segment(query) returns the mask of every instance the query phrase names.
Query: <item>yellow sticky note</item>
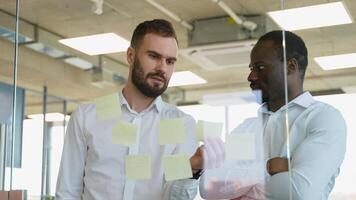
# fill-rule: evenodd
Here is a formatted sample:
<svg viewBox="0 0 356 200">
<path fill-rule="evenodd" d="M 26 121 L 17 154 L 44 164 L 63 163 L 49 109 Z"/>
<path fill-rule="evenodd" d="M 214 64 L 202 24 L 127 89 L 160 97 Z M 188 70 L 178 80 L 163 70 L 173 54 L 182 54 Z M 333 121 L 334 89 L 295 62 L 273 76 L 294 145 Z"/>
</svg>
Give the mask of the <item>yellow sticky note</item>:
<svg viewBox="0 0 356 200">
<path fill-rule="evenodd" d="M 203 138 L 212 137 L 217 138 L 221 138 L 222 128 L 223 128 L 223 124 L 219 122 L 211 122 L 200 120 L 199 120 L 197 124 L 196 131 L 196 137 L 198 141 L 202 141 L 205 139 Z"/>
<path fill-rule="evenodd" d="M 114 93 L 114 94 L 107 95 L 102 97 L 100 97 L 94 100 L 96 105 L 96 109 L 97 119 L 100 120 L 105 120 L 113 118 L 119 118 L 121 114 L 121 111 L 119 97 L 118 93 Z"/>
<path fill-rule="evenodd" d="M 141 180 L 146 179 L 150 179 L 151 177 L 151 164 L 150 157 L 147 155 L 129 155 L 125 157 L 125 166 L 126 178 L 131 180 L 135 180 L 139 179 Z"/>
<path fill-rule="evenodd" d="M 136 142 L 137 126 L 128 122 L 118 121 L 113 128 L 112 133 L 112 142 L 116 144 L 119 144 L 131 147 L 134 147 Z"/>
<path fill-rule="evenodd" d="M 255 134 L 253 133 L 241 133 L 237 134 L 231 134 L 227 137 L 225 145 L 226 159 L 229 160 L 252 160 L 256 159 L 256 150 L 255 152 L 256 147 L 255 138 Z"/>
<path fill-rule="evenodd" d="M 180 179 L 191 178 L 192 176 L 192 171 L 189 159 L 190 159 L 188 155 L 182 155 L 179 154 L 175 155 L 163 156 L 163 165 L 165 176 L 165 180 L 168 181 Z"/>
<path fill-rule="evenodd" d="M 167 119 L 161 120 L 158 124 L 158 141 L 160 145 L 169 144 L 176 144 L 183 143 L 186 137 L 184 125 L 184 119 L 182 118 L 177 118 L 175 119 Z"/>
</svg>

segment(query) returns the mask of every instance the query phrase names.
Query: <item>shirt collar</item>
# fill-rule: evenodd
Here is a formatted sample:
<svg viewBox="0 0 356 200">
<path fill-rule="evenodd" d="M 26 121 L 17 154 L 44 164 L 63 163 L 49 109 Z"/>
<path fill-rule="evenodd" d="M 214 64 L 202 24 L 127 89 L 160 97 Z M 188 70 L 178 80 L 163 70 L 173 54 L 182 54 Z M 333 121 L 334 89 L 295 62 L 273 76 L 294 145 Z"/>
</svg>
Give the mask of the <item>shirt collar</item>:
<svg viewBox="0 0 356 200">
<path fill-rule="evenodd" d="M 303 92 L 302 94 L 298 96 L 294 99 L 292 101 L 288 102 L 288 107 L 289 107 L 293 105 L 298 105 L 302 107 L 307 108 L 312 104 L 315 102 L 315 101 L 310 93 L 311 92 Z M 274 112 L 270 111 L 269 111 L 266 103 L 263 103 L 259 110 L 259 112 L 266 114 L 270 114 Z M 279 110 L 283 110 L 287 107 L 284 105 L 277 111 L 275 112 L 278 112 Z"/>
<path fill-rule="evenodd" d="M 315 101 L 310 93 L 311 92 L 305 92 L 303 93 L 291 101 L 289 104 L 296 104 L 305 108 L 307 108 L 312 104 L 315 102 Z"/>
<path fill-rule="evenodd" d="M 152 102 L 148 108 L 143 111 L 144 112 L 149 110 L 153 107 L 159 112 L 161 112 L 163 107 L 163 103 L 164 104 L 162 99 L 160 95 L 159 97 L 158 97 Z M 123 90 L 122 89 L 119 96 L 120 102 L 120 106 L 123 107 L 121 106 L 126 106 L 129 111 L 132 112 L 136 112 L 132 110 L 129 104 L 125 98 L 123 94 Z"/>
</svg>

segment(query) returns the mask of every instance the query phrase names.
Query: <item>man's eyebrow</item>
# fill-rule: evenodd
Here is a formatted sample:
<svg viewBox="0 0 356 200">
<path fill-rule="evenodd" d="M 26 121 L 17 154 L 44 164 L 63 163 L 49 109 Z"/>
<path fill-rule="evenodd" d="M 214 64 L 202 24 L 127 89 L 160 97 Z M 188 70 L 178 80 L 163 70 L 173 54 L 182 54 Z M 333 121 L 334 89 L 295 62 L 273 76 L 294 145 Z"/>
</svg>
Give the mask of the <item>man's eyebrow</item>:
<svg viewBox="0 0 356 200">
<path fill-rule="evenodd" d="M 147 50 L 146 53 L 149 53 L 154 54 L 159 56 L 163 56 L 161 54 L 153 50 Z"/>
<path fill-rule="evenodd" d="M 257 62 L 249 64 L 249 67 L 255 66 L 259 64 L 267 64 L 265 62 L 261 61 L 257 61 Z"/>
<path fill-rule="evenodd" d="M 173 61 L 177 61 L 177 58 L 175 57 L 168 57 L 166 58 Z"/>
<path fill-rule="evenodd" d="M 149 53 L 154 54 L 161 57 L 165 57 L 163 55 L 153 50 L 147 50 L 146 53 Z M 172 60 L 176 61 L 178 59 L 175 57 L 171 57 L 169 56 L 164 58 Z"/>
</svg>

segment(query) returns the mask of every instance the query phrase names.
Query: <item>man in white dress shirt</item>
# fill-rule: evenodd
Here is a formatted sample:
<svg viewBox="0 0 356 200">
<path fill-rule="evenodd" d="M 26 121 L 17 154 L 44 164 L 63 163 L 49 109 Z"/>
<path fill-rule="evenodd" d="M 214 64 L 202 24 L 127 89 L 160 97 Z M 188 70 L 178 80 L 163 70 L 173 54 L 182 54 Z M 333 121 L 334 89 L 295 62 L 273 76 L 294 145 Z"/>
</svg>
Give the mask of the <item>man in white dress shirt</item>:
<svg viewBox="0 0 356 200">
<path fill-rule="evenodd" d="M 218 174 L 226 180 L 234 175 L 235 181 L 212 182 L 208 188 L 202 181 L 200 189 L 203 197 L 210 199 L 224 198 L 244 200 L 251 199 L 278 199 L 285 200 L 290 199 L 290 193 L 293 200 L 327 200 L 333 187 L 346 151 L 346 126 L 343 118 L 339 111 L 327 104 L 314 100 L 310 93 L 303 91 L 303 82 L 308 60 L 307 49 L 302 39 L 294 33 L 285 31 L 288 101 L 286 106 L 285 98 L 282 38 L 282 31 L 272 31 L 262 36 L 254 47 L 251 53 L 250 72 L 248 79 L 251 89 L 261 92 L 262 106 L 259 110 L 258 117 L 248 119 L 234 130 L 231 134 L 250 133 L 261 133 L 257 136 L 256 145 L 260 141 L 260 146 L 256 146 L 256 152 L 262 152 L 264 158 L 260 160 L 258 154 L 255 161 L 248 160 L 227 162 L 223 168 L 211 171 L 207 170 L 202 180 L 209 181 L 209 173 L 214 175 Z M 288 118 L 290 145 L 286 141 L 286 110 Z M 289 147 L 290 154 L 290 168 L 287 156 Z M 291 194 L 289 189 L 291 180 Z"/>
<path fill-rule="evenodd" d="M 115 124 L 115 119 L 100 121 L 96 120 L 96 104 L 81 105 L 72 116 L 67 129 L 58 179 L 56 194 L 56 199 L 61 200 L 77 199 L 90 200 L 133 200 L 186 199 L 191 199 L 196 195 L 197 179 L 202 168 L 202 153 L 200 149 L 197 150 L 197 143 L 194 138 L 195 122 L 193 118 L 183 113 L 174 106 L 164 103 L 160 96 L 166 89 L 175 67 L 177 56 L 178 45 L 174 29 L 168 21 L 158 19 L 150 21 L 146 21 L 138 25 L 133 34 L 130 46 L 127 51 L 127 60 L 130 69 L 127 83 L 122 91 L 118 93 L 119 99 L 118 105 L 121 109 L 120 120 L 135 124 L 138 128 L 136 145 L 130 148 L 119 144 L 113 144 L 111 140 L 112 129 Z M 165 181 L 162 164 L 162 156 L 178 153 L 189 155 L 193 174 L 195 178 L 172 181 Z M 157 137 L 157 124 L 161 119 L 184 118 L 186 139 L 182 144 L 175 144 L 159 145 Z M 125 155 L 149 155 L 151 159 L 151 178 L 147 180 L 129 180 L 125 178 Z"/>
</svg>

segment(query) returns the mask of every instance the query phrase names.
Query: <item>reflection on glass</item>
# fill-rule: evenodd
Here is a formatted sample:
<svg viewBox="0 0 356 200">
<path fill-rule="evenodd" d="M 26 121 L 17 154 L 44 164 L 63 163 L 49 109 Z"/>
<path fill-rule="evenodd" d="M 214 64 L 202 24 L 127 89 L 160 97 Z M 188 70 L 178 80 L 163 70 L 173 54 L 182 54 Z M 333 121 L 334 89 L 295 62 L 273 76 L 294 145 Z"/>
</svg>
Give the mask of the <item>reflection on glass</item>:
<svg viewBox="0 0 356 200">
<path fill-rule="evenodd" d="M 170 20 L 176 28 L 181 50 L 207 43 L 211 49 L 205 52 L 191 52 L 192 57 L 202 57 L 202 61 L 216 61 L 214 71 L 209 71 L 209 62 L 191 63 L 188 59 L 179 56 L 175 71 L 190 71 L 206 79 L 205 84 L 172 86 L 172 77 L 166 96 L 171 103 L 182 103 L 201 102 L 206 105 L 183 106 L 182 110 L 195 118 L 197 123 L 196 141 L 203 145 L 204 170 L 200 180 L 200 190 L 203 197 L 213 198 L 246 199 L 252 198 L 257 199 L 355 199 L 354 164 L 353 155 L 355 150 L 352 146 L 353 137 L 350 133 L 346 143 L 346 126 L 349 133 L 354 132 L 353 122 L 354 96 L 350 95 L 311 97 L 318 92 L 344 92 L 344 87 L 356 85 L 354 64 L 355 44 L 352 18 L 354 2 L 350 1 L 332 3 L 331 10 L 342 7 L 344 14 L 349 10 L 347 24 L 334 26 L 306 29 L 304 22 L 313 22 L 324 18 L 329 23 L 334 21 L 336 12 L 310 13 L 297 14 L 292 25 L 300 25 L 296 34 L 302 37 L 310 51 L 308 55 L 298 37 L 285 31 L 285 46 L 280 32 L 265 36 L 256 44 L 257 37 L 269 31 L 269 25 L 261 21 L 271 18 L 265 14 L 272 10 L 286 9 L 313 6 L 315 2 L 326 3 L 319 1 L 276 1 L 252 3 L 248 1 L 240 1 L 238 5 L 232 1 L 219 2 L 226 10 L 228 5 L 235 14 L 262 14 L 251 18 L 247 16 L 243 26 L 237 26 L 234 21 L 225 16 L 216 18 L 222 11 L 217 1 L 208 9 L 194 1 L 165 2 L 164 7 L 177 9 L 182 24 Z M 29 199 L 39 199 L 43 196 L 54 196 L 65 133 L 67 119 L 76 106 L 61 99 L 48 97 L 46 120 L 43 120 L 43 94 L 34 94 L 26 89 L 42 88 L 47 83 L 50 93 L 85 103 L 99 96 L 119 91 L 117 87 L 126 82 L 130 64 L 126 63 L 126 53 L 118 53 L 96 56 L 88 56 L 57 42 L 61 39 L 109 32 L 114 33 L 129 39 L 133 28 L 139 20 L 163 17 L 161 11 L 143 1 L 133 3 L 129 1 L 55 1 L 49 2 L 35 0 L 22 5 L 21 25 L 17 41 L 22 44 L 19 66 L 19 85 L 25 88 L 25 120 L 18 119 L 21 105 L 16 108 L 15 126 L 10 127 L 13 96 L 3 97 L 0 90 L 0 122 L 8 124 L 0 133 L 15 131 L 14 169 L 6 168 L 6 177 L 0 177 L 0 181 L 6 185 L 5 189 L 27 189 Z M 15 1 L 0 1 L 0 45 L 2 49 L 0 56 L 0 82 L 16 87 L 16 74 L 12 67 L 15 49 Z M 135 128 L 117 125 L 117 135 L 109 133 L 107 137 L 119 145 L 132 146 L 137 140 Z M 180 165 L 187 169 L 179 177 L 174 170 L 165 172 L 150 168 L 143 169 L 144 177 L 164 172 L 169 180 L 190 175 L 187 165 Z M 198 22 L 209 22 L 204 28 L 205 37 L 194 37 L 194 31 L 199 30 Z M 42 174 L 42 162 L 43 144 L 47 153 L 47 170 Z M 251 96 L 246 97 L 242 95 L 249 83 L 255 98 L 252 103 Z M 181 140 L 166 134 L 164 145 Z M 330 55 L 344 55 L 338 60 L 319 60 Z M 251 59 L 249 68 L 225 67 L 237 64 L 244 65 Z M 181 133 L 176 125 L 169 125 L 164 131 L 176 130 Z M 219 96 L 221 91 L 226 93 L 209 103 L 209 96 Z M 225 27 L 239 27 L 233 32 L 225 31 Z M 5 147 L 4 137 L 0 134 L 0 147 Z M 16 102 L 20 99 L 21 91 L 17 86 Z M 239 93 L 243 98 L 235 99 L 230 93 Z M 170 170 L 177 166 L 174 160 L 169 162 Z M 134 176 L 143 167 L 139 163 L 137 170 L 131 171 Z M 120 135 L 119 131 L 126 128 L 129 135 Z M 214 25 L 211 20 L 194 20 L 206 17 L 216 20 Z M 93 13 L 89 10 L 93 2 L 97 7 Z M 118 191 L 115 187 L 107 187 L 102 190 Z M 185 4 L 193 10 L 200 10 L 192 15 Z M 6 155 L 11 153 L 9 135 L 8 150 Z M 137 12 L 138 7 L 145 8 L 145 12 Z M 183 156 L 180 161 L 186 164 L 187 158 Z M 282 16 L 283 22 L 293 22 Z M 44 187 L 41 193 L 41 180 L 44 180 Z M 220 45 L 220 37 L 225 38 L 224 43 Z M 331 107 L 314 99 L 329 103 Z M 123 172 L 117 179 L 126 177 Z M 213 35 L 214 30 L 223 31 Z M 44 144 L 43 131 L 47 137 Z M 214 45 L 220 49 L 211 50 Z M 40 12 L 32 12 L 35 7 Z M 19 126 L 23 123 L 23 133 Z"/>
</svg>

